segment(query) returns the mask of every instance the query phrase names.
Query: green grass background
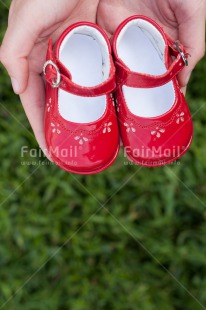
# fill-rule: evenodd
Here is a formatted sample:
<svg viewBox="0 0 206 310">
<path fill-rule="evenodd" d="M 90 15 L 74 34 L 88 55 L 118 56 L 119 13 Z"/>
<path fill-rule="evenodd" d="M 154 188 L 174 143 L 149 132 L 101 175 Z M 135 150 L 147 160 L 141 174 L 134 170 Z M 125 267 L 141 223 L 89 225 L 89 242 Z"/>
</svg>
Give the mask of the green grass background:
<svg viewBox="0 0 206 310">
<path fill-rule="evenodd" d="M 111 168 L 99 175 L 91 176 L 76 176 L 66 173 L 53 165 L 41 165 L 42 158 L 34 158 L 36 165 L 22 165 L 21 161 L 30 161 L 34 160 L 28 154 L 21 158 L 21 149 L 25 144 L 30 149 L 39 149 L 19 100 L 12 92 L 9 79 L 3 67 L 0 68 L 0 309 L 49 310 L 61 309 L 84 310 L 138 310 L 206 309 L 206 63 L 205 59 L 200 62 L 192 76 L 187 96 L 194 123 L 194 139 L 190 151 L 176 164 L 154 169 L 141 168 L 134 165 L 126 165 L 123 153 Z M 9 1 L 0 2 L 1 40 L 6 29 Z"/>
</svg>

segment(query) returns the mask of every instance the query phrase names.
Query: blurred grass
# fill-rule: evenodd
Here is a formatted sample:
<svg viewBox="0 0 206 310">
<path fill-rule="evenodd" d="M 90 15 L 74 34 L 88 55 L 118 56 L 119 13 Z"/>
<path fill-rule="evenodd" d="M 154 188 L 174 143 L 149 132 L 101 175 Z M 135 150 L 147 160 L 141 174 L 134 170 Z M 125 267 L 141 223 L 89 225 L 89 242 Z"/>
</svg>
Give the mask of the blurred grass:
<svg viewBox="0 0 206 310">
<path fill-rule="evenodd" d="M 91 176 L 73 176 L 52 165 L 42 165 L 42 158 L 31 158 L 28 154 L 21 158 L 21 148 L 26 145 L 29 149 L 38 148 L 19 100 L 12 92 L 9 79 L 4 69 L 0 67 L 0 160 L 1 164 L 0 179 L 0 309 L 50 310 L 59 309 L 85 310 L 86 309 L 139 310 L 201 309 L 206 308 L 206 142 L 206 89 L 205 85 L 206 63 L 205 58 L 199 64 L 193 74 L 188 90 L 188 102 L 193 115 L 195 134 L 191 149 L 179 162 L 162 168 L 150 169 L 124 164 L 125 160 L 122 154 L 111 168 L 99 175 Z M 2 1 L 0 5 L 1 40 L 6 27 L 8 10 Z M 21 165 L 22 161 L 35 161 L 36 165 Z M 10 1 L 3 1 L 8 5 Z"/>
</svg>

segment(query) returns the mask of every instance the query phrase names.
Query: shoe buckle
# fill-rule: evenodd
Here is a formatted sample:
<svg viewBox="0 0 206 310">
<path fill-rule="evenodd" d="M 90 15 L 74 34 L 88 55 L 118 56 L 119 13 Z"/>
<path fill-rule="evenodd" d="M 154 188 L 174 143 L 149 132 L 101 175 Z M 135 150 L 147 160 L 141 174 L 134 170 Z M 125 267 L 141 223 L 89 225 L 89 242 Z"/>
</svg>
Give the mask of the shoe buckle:
<svg viewBox="0 0 206 310">
<path fill-rule="evenodd" d="M 53 67 L 56 71 L 57 76 L 56 80 L 53 80 L 51 84 L 52 87 L 54 88 L 58 88 L 61 82 L 61 74 L 58 67 L 57 66 L 52 60 L 49 60 L 44 64 L 43 69 L 43 73 L 45 77 L 46 75 L 46 69 L 48 65 L 54 66 Z"/>
<path fill-rule="evenodd" d="M 189 65 L 187 57 L 187 53 L 186 55 L 180 46 L 180 42 L 179 41 L 175 41 L 174 44 L 175 49 L 179 52 L 185 64 L 185 66 L 188 66 Z"/>
</svg>

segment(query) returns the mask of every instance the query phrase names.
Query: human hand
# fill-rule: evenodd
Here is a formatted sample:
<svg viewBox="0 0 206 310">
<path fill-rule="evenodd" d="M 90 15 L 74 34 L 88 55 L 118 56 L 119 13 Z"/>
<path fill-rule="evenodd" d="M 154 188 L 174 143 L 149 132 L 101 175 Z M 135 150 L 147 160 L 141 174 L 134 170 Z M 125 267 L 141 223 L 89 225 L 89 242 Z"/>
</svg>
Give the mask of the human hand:
<svg viewBox="0 0 206 310">
<path fill-rule="evenodd" d="M 63 31 L 70 25 L 78 21 L 86 21 L 95 22 L 97 9 L 99 0 L 45 0 L 31 0 L 27 1 L 23 0 L 13 0 L 10 8 L 8 28 L 0 49 L 0 59 L 10 75 L 15 93 L 19 94 L 25 111 L 32 127 L 37 140 L 40 146 L 47 156 L 44 134 L 44 118 L 45 96 L 45 89 L 43 80 L 41 76 L 43 65 L 45 61 L 48 41 L 51 37 L 54 43 Z"/>
<path fill-rule="evenodd" d="M 164 27 L 165 32 L 174 40 L 179 40 L 184 46 L 186 50 L 191 56 L 189 59 L 189 66 L 184 69 L 178 76 L 179 83 L 183 90 L 185 92 L 192 71 L 199 60 L 204 56 L 205 50 L 205 24 L 206 2 L 205 0 L 198 0 L 194 1 L 188 0 L 183 1 L 177 0 L 168 0 L 164 1 L 160 0 L 130 0 L 126 1 L 122 0 L 100 0 L 97 15 L 97 23 L 106 30 L 109 35 L 113 34 L 120 23 L 125 19 L 135 14 L 148 16 L 153 19 L 159 24 Z"/>
</svg>

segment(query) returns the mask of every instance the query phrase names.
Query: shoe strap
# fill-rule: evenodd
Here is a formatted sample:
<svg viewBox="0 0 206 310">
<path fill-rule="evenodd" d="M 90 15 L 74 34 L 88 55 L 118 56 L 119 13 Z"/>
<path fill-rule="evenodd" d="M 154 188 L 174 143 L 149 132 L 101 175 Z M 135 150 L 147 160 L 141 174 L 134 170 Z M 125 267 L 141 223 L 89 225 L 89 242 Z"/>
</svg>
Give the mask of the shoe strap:
<svg viewBox="0 0 206 310">
<path fill-rule="evenodd" d="M 99 85 L 92 87 L 84 87 L 77 84 L 72 81 L 72 75 L 62 63 L 54 56 L 52 48 L 52 41 L 50 38 L 47 54 L 47 60 L 43 67 L 43 71 L 46 81 L 54 88 L 59 88 L 65 91 L 73 94 L 78 96 L 87 97 L 95 97 L 100 96 L 111 93 L 115 90 L 116 86 L 116 78 L 115 73 L 116 71 L 111 57 L 110 61 L 111 65 L 110 77 L 106 81 Z"/>
<path fill-rule="evenodd" d="M 164 75 L 156 76 L 147 74 L 143 74 L 131 71 L 124 63 L 119 60 L 115 62 L 117 73 L 117 86 L 124 85 L 129 87 L 142 88 L 149 88 L 162 86 L 170 81 L 186 66 L 188 66 L 188 61 L 187 59 L 189 54 L 187 54 L 182 44 L 179 43 L 179 41 L 173 42 L 168 36 L 167 38 L 168 42 L 168 46 L 166 48 L 166 54 L 173 56 L 175 59 L 170 65 L 166 73 L 162 74 Z"/>
</svg>

